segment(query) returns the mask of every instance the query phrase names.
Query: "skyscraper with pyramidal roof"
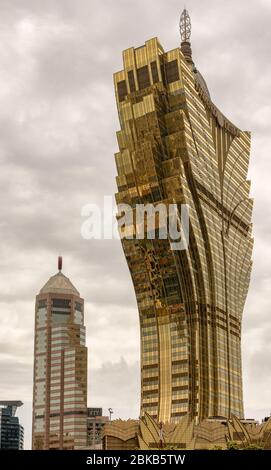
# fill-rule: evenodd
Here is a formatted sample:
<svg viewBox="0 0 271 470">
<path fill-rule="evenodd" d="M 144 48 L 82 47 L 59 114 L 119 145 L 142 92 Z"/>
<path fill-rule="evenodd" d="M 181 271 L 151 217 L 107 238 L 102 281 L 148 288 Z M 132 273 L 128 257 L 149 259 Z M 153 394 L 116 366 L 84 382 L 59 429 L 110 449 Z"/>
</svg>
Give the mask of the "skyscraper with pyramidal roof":
<svg viewBox="0 0 271 470">
<path fill-rule="evenodd" d="M 87 349 L 85 345 L 84 302 L 77 290 L 71 282 L 62 272 L 62 258 L 60 257 L 58 263 L 59 272 L 50 278 L 40 291 L 36 298 L 35 329 L 33 407 L 33 416 L 32 445 L 33 449 L 59 449 L 78 449 L 85 448 L 87 443 Z"/>
</svg>

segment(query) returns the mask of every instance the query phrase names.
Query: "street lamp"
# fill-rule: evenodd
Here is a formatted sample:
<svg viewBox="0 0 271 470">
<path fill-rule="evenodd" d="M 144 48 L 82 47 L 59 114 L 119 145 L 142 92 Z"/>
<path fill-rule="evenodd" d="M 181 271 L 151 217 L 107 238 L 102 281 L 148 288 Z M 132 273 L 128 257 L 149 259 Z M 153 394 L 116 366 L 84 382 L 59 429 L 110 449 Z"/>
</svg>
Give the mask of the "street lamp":
<svg viewBox="0 0 271 470">
<path fill-rule="evenodd" d="M 112 408 L 108 408 L 109 415 L 109 419 L 111 423 L 111 417 L 113 413 L 113 412 Z"/>
</svg>

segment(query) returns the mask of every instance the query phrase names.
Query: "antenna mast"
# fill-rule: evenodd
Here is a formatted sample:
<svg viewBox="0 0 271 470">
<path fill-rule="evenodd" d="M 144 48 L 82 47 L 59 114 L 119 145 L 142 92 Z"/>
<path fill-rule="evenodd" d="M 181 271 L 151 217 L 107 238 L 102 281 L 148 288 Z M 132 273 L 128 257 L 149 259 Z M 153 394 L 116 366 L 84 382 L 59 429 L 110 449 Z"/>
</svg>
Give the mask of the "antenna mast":
<svg viewBox="0 0 271 470">
<path fill-rule="evenodd" d="M 182 13 L 180 19 L 179 26 L 181 38 L 181 50 L 187 62 L 193 65 L 191 45 L 190 43 L 191 31 L 191 20 L 188 12 L 185 7 Z"/>
<path fill-rule="evenodd" d="M 181 15 L 179 24 L 181 37 L 182 42 L 190 42 L 191 32 L 191 20 L 188 11 L 185 9 L 184 9 Z"/>
</svg>

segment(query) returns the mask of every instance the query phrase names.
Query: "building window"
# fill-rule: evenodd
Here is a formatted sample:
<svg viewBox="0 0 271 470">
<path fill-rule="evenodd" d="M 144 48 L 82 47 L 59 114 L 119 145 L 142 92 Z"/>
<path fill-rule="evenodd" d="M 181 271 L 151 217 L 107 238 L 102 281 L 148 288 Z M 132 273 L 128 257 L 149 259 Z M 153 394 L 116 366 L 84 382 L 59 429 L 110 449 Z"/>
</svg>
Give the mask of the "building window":
<svg viewBox="0 0 271 470">
<path fill-rule="evenodd" d="M 82 312 L 83 310 L 83 304 L 79 303 L 80 302 L 75 302 L 75 309 L 78 311 Z"/>
<path fill-rule="evenodd" d="M 39 379 L 44 379 L 45 377 L 45 372 L 46 360 L 45 356 L 37 356 L 36 359 L 36 380 Z"/>
<path fill-rule="evenodd" d="M 37 353 L 44 353 L 46 350 L 47 342 L 47 338 L 46 331 L 44 330 L 39 330 L 41 331 L 37 331 L 36 338 L 36 349 Z"/>
<path fill-rule="evenodd" d="M 131 93 L 135 91 L 136 91 L 136 87 L 135 83 L 134 74 L 133 70 L 129 71 L 128 72 L 128 78 L 130 90 Z"/>
<path fill-rule="evenodd" d="M 52 301 L 53 307 L 58 308 L 69 308 L 70 306 L 70 300 L 68 299 L 53 299 Z"/>
<path fill-rule="evenodd" d="M 151 63 L 151 69 L 153 82 L 154 84 L 158 82 L 159 82 L 159 76 L 158 72 L 157 63 L 156 61 L 152 62 Z"/>
<path fill-rule="evenodd" d="M 46 325 L 46 321 L 47 311 L 45 308 L 40 308 L 40 306 L 37 312 L 37 328 L 44 327 Z"/>
<path fill-rule="evenodd" d="M 178 65 L 177 60 L 175 60 L 165 64 L 166 78 L 168 84 L 176 81 L 180 79 L 179 74 Z"/>
<path fill-rule="evenodd" d="M 149 75 L 148 68 L 149 67 L 145 66 L 140 68 L 137 70 L 138 82 L 140 91 L 141 90 L 150 86 L 150 80 Z"/>
<path fill-rule="evenodd" d="M 119 100 L 120 102 L 124 101 L 126 96 L 127 96 L 127 88 L 126 81 L 124 80 L 117 83 L 117 87 Z"/>
<path fill-rule="evenodd" d="M 81 312 L 77 310 L 75 310 L 74 315 L 74 323 L 78 324 L 83 325 L 83 316 L 82 312 Z"/>
<path fill-rule="evenodd" d="M 53 311 L 52 314 L 52 322 L 55 323 L 65 323 L 69 321 L 70 316 L 69 312 L 57 312 Z"/>
</svg>

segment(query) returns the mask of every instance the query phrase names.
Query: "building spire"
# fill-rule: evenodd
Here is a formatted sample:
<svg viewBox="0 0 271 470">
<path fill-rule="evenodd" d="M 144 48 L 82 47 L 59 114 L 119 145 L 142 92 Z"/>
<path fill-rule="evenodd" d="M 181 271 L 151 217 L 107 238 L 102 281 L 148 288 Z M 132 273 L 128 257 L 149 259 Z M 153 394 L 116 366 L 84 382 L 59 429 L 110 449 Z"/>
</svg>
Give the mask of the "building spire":
<svg viewBox="0 0 271 470">
<path fill-rule="evenodd" d="M 62 256 L 58 256 L 58 269 L 60 273 L 62 269 Z"/>
<path fill-rule="evenodd" d="M 181 39 L 181 50 L 187 62 L 193 64 L 192 55 L 192 51 L 190 42 L 191 32 L 191 21 L 190 16 L 185 7 L 181 15 L 179 24 Z"/>
<path fill-rule="evenodd" d="M 179 27 L 180 25 L 180 31 L 182 42 L 190 42 L 191 32 L 191 20 L 188 12 L 185 7 L 180 18 L 180 22 Z"/>
</svg>

